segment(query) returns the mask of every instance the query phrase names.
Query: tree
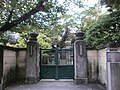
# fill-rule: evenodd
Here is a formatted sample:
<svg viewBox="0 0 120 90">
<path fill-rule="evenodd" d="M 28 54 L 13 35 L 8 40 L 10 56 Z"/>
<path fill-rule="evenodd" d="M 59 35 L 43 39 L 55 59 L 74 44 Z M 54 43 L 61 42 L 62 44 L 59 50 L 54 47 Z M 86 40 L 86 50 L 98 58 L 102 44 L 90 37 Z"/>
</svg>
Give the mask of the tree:
<svg viewBox="0 0 120 90">
<path fill-rule="evenodd" d="M 11 1 L 7 0 L 1 0 L 4 1 L 0 3 L 1 8 L 0 10 L 1 14 L 0 19 L 0 26 L 1 38 L 4 37 L 5 37 L 1 31 L 3 31 L 3 32 L 8 30 L 13 31 L 19 33 L 21 37 L 18 41 L 17 46 L 21 47 L 21 46 L 25 47 L 25 41 L 26 35 L 23 35 L 24 32 L 24 34 L 32 32 L 34 29 L 34 32 L 41 33 L 42 33 L 46 36 L 51 38 L 56 36 L 56 34 L 60 36 L 61 35 L 63 30 L 62 30 L 64 26 L 60 25 L 58 21 L 60 18 L 61 17 L 58 17 L 66 11 L 65 6 L 57 3 L 57 0 L 50 0 L 45 2 L 44 0 L 40 1 L 39 0 L 33 1 L 15 0 Z M 40 11 L 45 11 L 43 12 L 38 12 Z M 21 44 L 20 42 L 21 40 Z"/>
<path fill-rule="evenodd" d="M 80 23 L 80 25 L 78 25 L 78 29 L 84 31 L 82 32 L 86 32 L 89 28 L 89 26 L 90 26 L 100 17 L 101 13 L 101 8 L 100 10 L 99 6 L 98 6 L 94 5 L 96 6 L 90 7 L 89 8 L 84 10 L 80 13 L 76 13 L 77 15 L 76 19 L 74 20 L 78 20 Z"/>
<path fill-rule="evenodd" d="M 19 1 L 14 0 L 13 2 L 9 1 L 6 1 L 6 2 L 3 0 L 4 2 L 1 3 L 2 8 L 1 11 L 2 14 L 0 19 L 1 21 L 0 26 L 1 24 L 1 28 L 5 27 L 4 29 L 0 29 L 0 30 L 4 31 L 8 30 L 15 31 L 20 33 L 25 32 L 23 33 L 28 33 L 34 30 L 35 32 L 42 33 L 46 36 L 50 38 L 52 38 L 53 41 L 58 40 L 55 42 L 60 43 L 62 44 L 60 45 L 58 45 L 63 47 L 65 41 L 68 34 L 65 34 L 69 32 L 67 31 L 69 30 L 65 29 L 65 33 L 63 36 L 62 34 L 64 30 L 63 29 L 66 25 L 71 26 L 77 25 L 73 22 L 73 19 L 71 19 L 63 24 L 60 24 L 59 20 L 62 18 L 59 16 L 63 15 L 68 8 L 65 7 L 70 3 L 67 2 L 71 2 L 73 3 L 79 7 L 82 7 L 81 0 L 74 0 L 72 1 L 66 0 L 63 5 L 57 4 L 56 0 L 52 0 L 48 1 L 44 4 L 44 2 L 42 1 L 38 1 L 36 0 L 35 2 L 31 1 L 25 1 L 23 0 Z M 59 37 L 62 37 L 61 41 L 60 39 L 59 41 Z M 17 42 L 21 41 L 22 42 L 25 40 L 20 40 Z M 45 11 L 43 12 L 38 12 L 40 11 Z M 15 22 L 14 21 L 18 21 L 17 23 Z M 21 45 L 23 44 L 18 43 Z M 5 7 L 2 6 L 5 5 Z M 5 18 L 5 19 L 2 18 L 6 17 Z M 25 39 L 25 38 L 26 37 L 22 38 Z M 40 10 L 37 9 L 39 8 Z M 10 29 L 5 29 L 8 28 Z M 14 24 L 12 23 L 14 22 Z M 10 28 L 9 26 L 10 24 Z M 20 5 L 17 5 L 18 4 Z M 29 16 L 26 16 L 27 15 Z"/>
<path fill-rule="evenodd" d="M 6 45 L 10 46 L 19 47 L 23 48 L 27 46 L 28 34 L 24 32 L 22 32 L 22 33 L 18 35 L 21 36 L 17 39 L 17 43 L 13 44 L 9 44 L 9 43 Z"/>
<path fill-rule="evenodd" d="M 22 23 L 23 24 L 25 24 L 25 22 L 29 22 L 33 20 L 35 20 L 38 18 L 35 19 L 34 16 L 35 14 L 35 17 L 41 16 L 43 20 L 43 17 L 45 17 L 44 19 L 47 17 L 45 16 L 51 17 L 54 12 L 54 16 L 57 13 L 61 12 L 64 13 L 64 9 L 65 10 L 63 6 L 61 5 L 55 4 L 57 3 L 56 0 L 55 1 L 53 0 L 48 1 L 42 0 L 31 1 L 27 0 L 11 0 L 13 1 L 7 0 L 2 0 L 0 4 L 1 7 L 0 12 L 1 13 L 0 18 L 1 23 L 0 24 L 0 32 L 3 31 L 3 32 L 9 30 L 11 30 L 13 27 L 18 26 Z M 39 11 L 43 11 L 48 13 L 39 13 Z"/>
<path fill-rule="evenodd" d="M 70 30 L 66 25 L 64 33 L 59 41 L 58 45 L 61 49 L 62 48 L 65 46 L 65 42 L 68 37 L 69 33 L 70 35 Z"/>
<path fill-rule="evenodd" d="M 94 23 L 91 27 L 90 26 L 86 33 L 86 39 L 85 37 L 88 47 L 91 48 L 100 48 L 104 47 L 109 44 L 113 45 L 111 46 L 114 47 L 112 46 L 116 47 L 120 46 L 120 22 L 119 24 L 120 20 L 120 11 L 116 11 L 112 13 L 107 15 L 104 15 L 101 17 L 95 22 Z"/>
<path fill-rule="evenodd" d="M 37 38 L 38 42 L 39 43 L 41 48 L 51 48 L 51 41 L 50 37 L 47 37 L 47 36 L 43 34 L 39 34 Z"/>
<path fill-rule="evenodd" d="M 3 22 L 5 23 L 0 27 L 0 31 L 5 31 L 10 30 L 10 29 L 18 24 L 19 24 L 24 21 L 32 15 L 38 12 L 39 11 L 44 11 L 44 4 L 43 6 L 44 1 L 39 1 L 35 7 L 36 8 L 32 8 L 30 11 L 26 10 L 28 9 L 27 6 L 28 8 L 27 4 L 30 5 L 28 4 L 30 4 L 29 1 L 24 2 L 26 1 L 18 1 L 20 0 L 16 1 L 18 0 L 10 1 L 9 0 L 5 1 L 3 0 L 1 4 L 2 9 L 0 11 L 2 14 L 2 15 L 9 14 L 7 15 L 6 16 L 5 18 L 7 19 Z M 27 13 L 22 12 L 25 14 L 21 15 L 21 12 L 17 12 L 20 11 L 16 9 L 20 9 L 24 11 L 28 11 Z M 18 13 L 19 14 L 15 16 L 20 16 L 16 18 L 16 19 L 12 17 L 16 14 L 14 13 Z M 20 5 L 24 7 L 26 8 L 24 8 L 20 7 Z M 5 7 L 5 8 L 2 7 L 6 6 Z M 28 3 L 26 4 L 24 3 Z M 29 8 L 31 8 L 30 6 Z M 5 16 L 3 16 L 1 16 L 3 17 Z M 15 8 L 16 7 L 18 8 Z"/>
<path fill-rule="evenodd" d="M 100 3 L 103 5 L 107 5 L 107 7 L 111 7 L 113 9 L 119 10 L 120 8 L 120 0 L 100 0 Z"/>
</svg>

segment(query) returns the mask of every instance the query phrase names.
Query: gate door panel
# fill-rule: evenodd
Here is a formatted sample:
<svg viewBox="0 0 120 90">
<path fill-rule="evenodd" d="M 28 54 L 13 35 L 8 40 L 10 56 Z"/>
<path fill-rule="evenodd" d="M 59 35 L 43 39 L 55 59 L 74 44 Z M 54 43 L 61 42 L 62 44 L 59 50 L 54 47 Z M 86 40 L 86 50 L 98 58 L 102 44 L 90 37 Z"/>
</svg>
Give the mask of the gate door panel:
<svg viewBox="0 0 120 90">
<path fill-rule="evenodd" d="M 58 52 L 58 63 L 59 61 L 58 70 L 58 74 L 60 79 L 73 79 L 74 75 L 74 71 L 73 60 L 73 50 L 71 49 L 59 49 Z"/>
<path fill-rule="evenodd" d="M 41 69 L 40 67 L 41 71 L 41 79 L 57 79 L 55 80 L 62 79 L 73 79 L 74 77 L 74 68 L 73 64 L 74 66 L 73 62 L 74 64 L 73 60 L 74 62 L 73 57 L 73 49 L 60 49 L 56 48 L 54 49 L 41 49 Z"/>
<path fill-rule="evenodd" d="M 56 75 L 56 64 L 55 55 L 56 57 L 55 53 L 55 49 L 41 49 L 41 69 L 40 67 L 41 73 L 41 79 L 54 79 Z"/>
</svg>

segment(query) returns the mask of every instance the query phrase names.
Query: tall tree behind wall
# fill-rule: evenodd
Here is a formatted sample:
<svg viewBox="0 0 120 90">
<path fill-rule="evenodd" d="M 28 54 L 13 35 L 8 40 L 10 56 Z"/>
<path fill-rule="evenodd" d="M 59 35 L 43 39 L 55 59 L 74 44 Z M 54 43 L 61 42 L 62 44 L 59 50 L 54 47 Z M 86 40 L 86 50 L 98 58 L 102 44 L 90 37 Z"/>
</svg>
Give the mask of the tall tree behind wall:
<svg viewBox="0 0 120 90">
<path fill-rule="evenodd" d="M 106 5 L 106 6 L 111 8 L 112 9 L 120 10 L 120 0 L 99 0 L 102 5 Z"/>
<path fill-rule="evenodd" d="M 38 13 L 37 16 L 40 16 L 38 15 L 43 16 L 41 17 L 45 19 L 46 17 L 47 16 L 51 16 L 54 12 L 54 14 L 56 13 L 60 13 L 58 12 L 64 13 L 65 10 L 63 6 L 62 5 L 58 5 L 56 1 L 56 0 L 55 1 L 53 0 L 47 1 L 43 0 L 39 0 L 33 1 L 35 0 L 30 1 L 26 0 L 11 0 L 13 1 L 7 0 L 2 0 L 0 4 L 1 8 L 0 9 L 1 16 L 0 14 L 0 32 L 3 31 L 3 32 L 8 30 L 12 30 L 14 26 L 15 27 L 20 25 L 18 24 L 23 24 L 27 21 L 25 20 L 28 20 L 28 22 L 33 19 L 30 18 L 34 18 L 33 20 L 37 20 L 32 15 L 36 15 L 34 14 Z M 48 12 L 46 13 L 39 13 L 37 12 L 41 11 Z"/>
</svg>

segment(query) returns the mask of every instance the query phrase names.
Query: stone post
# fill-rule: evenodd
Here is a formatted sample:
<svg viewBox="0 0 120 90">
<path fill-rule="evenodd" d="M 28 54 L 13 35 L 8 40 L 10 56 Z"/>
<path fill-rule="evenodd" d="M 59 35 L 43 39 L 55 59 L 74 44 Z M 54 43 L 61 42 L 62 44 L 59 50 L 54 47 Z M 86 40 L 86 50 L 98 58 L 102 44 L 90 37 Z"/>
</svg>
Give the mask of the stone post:
<svg viewBox="0 0 120 90">
<path fill-rule="evenodd" d="M 107 90 L 120 90 L 120 49 L 118 48 L 107 48 L 106 51 L 106 66 L 107 72 L 106 70 L 107 74 L 107 76 L 106 74 L 107 78 Z"/>
<path fill-rule="evenodd" d="M 3 52 L 4 52 L 2 47 L 0 45 L 0 90 L 3 90 L 4 85 L 3 80 Z"/>
<path fill-rule="evenodd" d="M 75 80 L 75 83 L 78 84 L 87 84 L 88 83 L 87 72 L 87 57 L 86 44 L 84 40 L 83 39 L 83 35 L 85 35 L 81 32 L 77 32 L 76 34 L 76 38 L 74 44 L 74 60 L 75 74 L 75 78 L 74 76 Z"/>
<path fill-rule="evenodd" d="M 39 73 L 40 73 L 39 58 L 39 45 L 36 38 L 38 35 L 39 34 L 31 33 L 30 36 L 29 40 L 27 44 L 27 52 L 26 67 L 26 78 L 25 82 L 28 83 L 36 83 L 40 80 L 39 76 L 40 77 Z"/>
</svg>

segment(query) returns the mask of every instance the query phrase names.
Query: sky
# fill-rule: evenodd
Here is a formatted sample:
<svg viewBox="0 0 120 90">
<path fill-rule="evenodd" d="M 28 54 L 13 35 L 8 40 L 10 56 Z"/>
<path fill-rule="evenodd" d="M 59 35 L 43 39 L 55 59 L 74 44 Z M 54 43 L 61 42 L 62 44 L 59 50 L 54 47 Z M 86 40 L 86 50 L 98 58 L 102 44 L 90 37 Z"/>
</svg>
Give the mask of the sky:
<svg viewBox="0 0 120 90">
<path fill-rule="evenodd" d="M 80 8 L 71 3 L 69 9 L 66 13 L 71 15 L 75 15 L 75 13 L 81 12 L 86 9 L 84 8 Z M 84 3 L 82 4 L 89 6 L 87 7 L 86 8 L 94 6 L 96 4 L 98 4 L 98 0 L 84 0 Z M 105 14 L 106 10 L 105 8 L 101 8 L 103 14 L 104 12 Z M 58 0 L 61 5 L 65 0 Z M 64 20 L 61 20 L 61 23 L 64 23 Z M 73 31 L 76 31 L 75 27 Z M 80 21 L 77 22 L 80 23 Z M 73 29 L 73 28 L 72 27 L 72 29 Z"/>
<path fill-rule="evenodd" d="M 87 4 L 89 6 L 93 6 L 98 3 L 98 0 L 85 0 L 85 4 Z"/>
<path fill-rule="evenodd" d="M 76 8 L 72 2 L 71 4 L 68 11 L 65 13 L 72 15 L 74 15 L 75 12 L 80 12 L 86 9 L 84 8 L 80 8 L 76 6 Z M 98 4 L 99 0 L 84 0 L 84 3 L 82 4 L 89 6 L 87 7 L 91 7 L 95 5 L 96 4 Z M 100 7 L 102 11 L 102 13 L 104 13 L 108 10 L 103 6 Z M 65 0 L 58 0 L 61 5 Z M 73 14 L 73 12 L 74 12 L 74 13 Z"/>
<path fill-rule="evenodd" d="M 98 2 L 98 0 L 85 0 L 84 3 L 90 6 L 92 6 Z M 61 3 L 62 4 L 65 0 L 58 0 L 60 4 Z"/>
<path fill-rule="evenodd" d="M 84 8 L 78 8 L 76 5 L 76 8 L 72 2 L 69 9 L 70 10 L 66 12 L 69 14 L 75 15 L 74 14 L 73 12 L 80 12 L 84 10 Z M 98 3 L 98 0 L 84 0 L 84 3 L 82 4 L 89 6 L 87 7 L 91 7 Z M 65 0 L 58 0 L 61 5 Z"/>
</svg>

